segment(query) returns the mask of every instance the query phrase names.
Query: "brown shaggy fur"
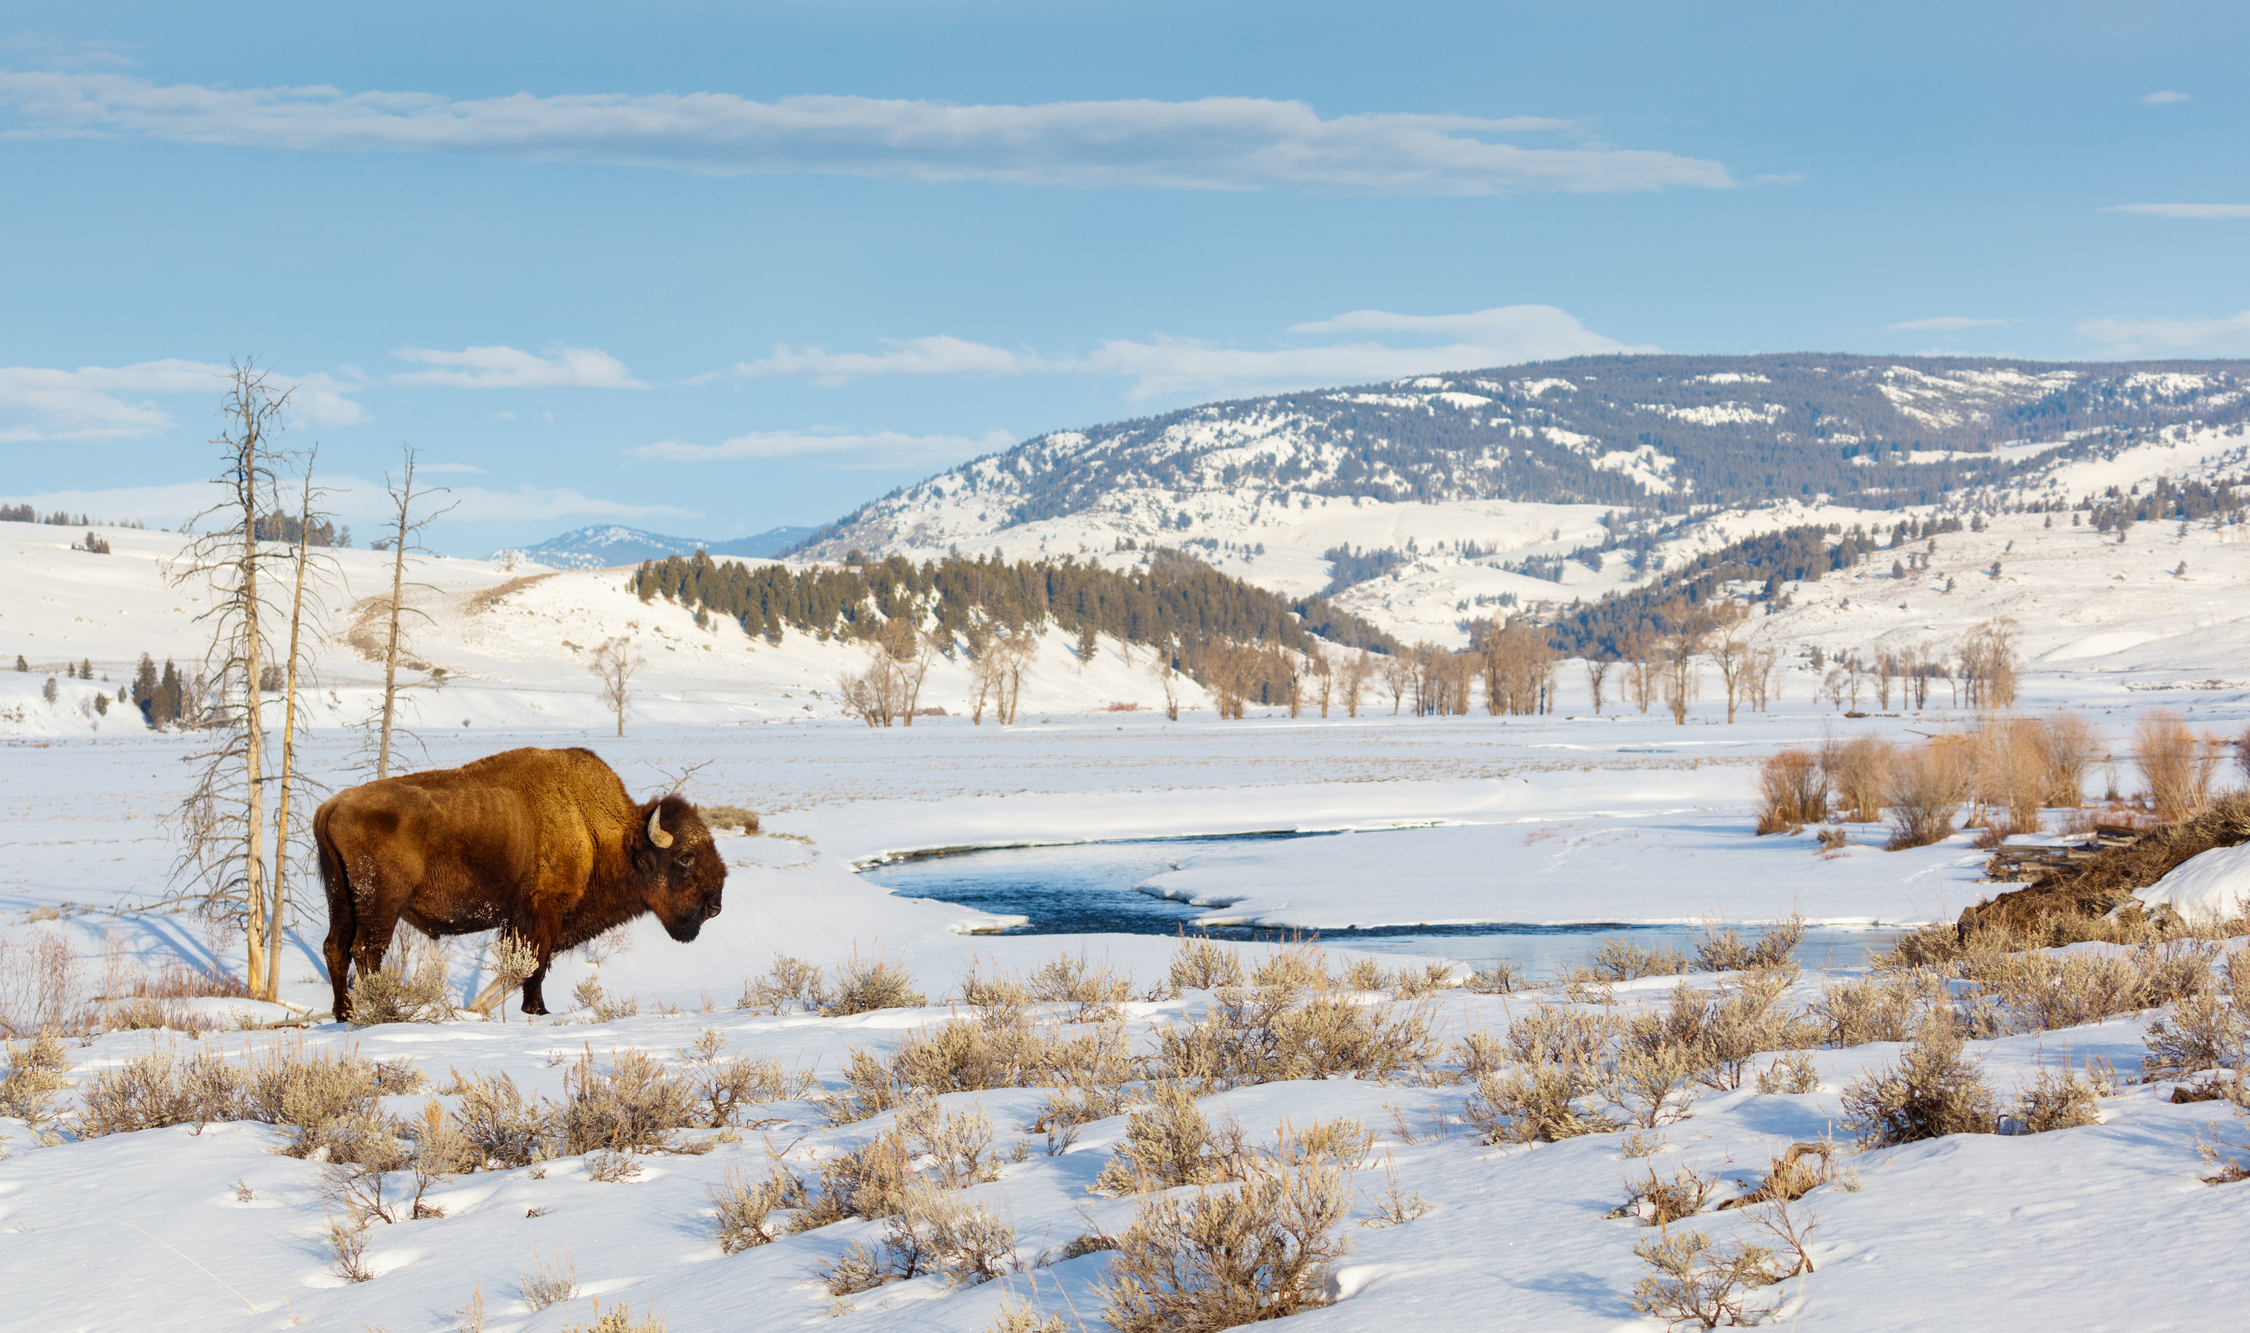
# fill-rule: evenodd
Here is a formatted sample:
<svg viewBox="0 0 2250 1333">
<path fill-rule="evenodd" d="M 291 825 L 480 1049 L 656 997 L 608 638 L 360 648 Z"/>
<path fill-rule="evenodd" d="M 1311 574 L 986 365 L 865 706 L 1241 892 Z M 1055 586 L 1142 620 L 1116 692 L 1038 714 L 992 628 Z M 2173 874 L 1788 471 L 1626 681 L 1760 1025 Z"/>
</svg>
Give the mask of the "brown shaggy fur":
<svg viewBox="0 0 2250 1333">
<path fill-rule="evenodd" d="M 522 986 L 525 1013 L 546 1013 L 540 989 L 553 955 L 652 910 L 675 939 L 689 942 L 720 909 L 725 867 L 696 808 L 675 794 L 635 804 L 612 769 L 590 751 L 523 749 L 492 755 L 458 768 L 395 777 L 347 789 L 321 805 L 313 822 L 331 920 L 325 948 L 339 1021 L 350 1014 L 346 965 L 355 962 L 364 975 L 378 969 L 399 920 L 435 936 L 504 929 L 529 942 L 540 966 Z M 653 810 L 673 843 L 657 848 L 647 828 Z"/>
</svg>

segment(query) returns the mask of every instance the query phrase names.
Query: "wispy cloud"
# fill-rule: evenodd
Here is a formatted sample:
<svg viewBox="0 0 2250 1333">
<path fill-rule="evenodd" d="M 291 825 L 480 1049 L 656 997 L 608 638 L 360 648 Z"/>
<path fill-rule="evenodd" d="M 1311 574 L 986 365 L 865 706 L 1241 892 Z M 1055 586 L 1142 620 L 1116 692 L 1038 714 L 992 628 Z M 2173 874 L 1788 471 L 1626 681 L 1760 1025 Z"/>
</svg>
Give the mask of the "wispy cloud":
<svg viewBox="0 0 2250 1333">
<path fill-rule="evenodd" d="M 1045 359 L 1030 353 L 1016 352 L 942 335 L 909 339 L 878 339 L 885 351 L 831 353 L 818 348 L 777 346 L 772 356 L 736 365 L 731 373 L 740 377 L 811 376 L 816 383 L 832 387 L 854 377 L 880 375 L 1021 374 L 1049 368 Z"/>
<path fill-rule="evenodd" d="M 172 415 L 149 396 L 195 394 L 215 403 L 232 371 L 227 365 L 166 358 L 119 367 L 46 368 L 36 367 L 0 367 L 0 442 L 134 438 L 162 433 L 178 424 Z M 277 391 L 291 392 L 291 419 L 313 425 L 349 425 L 368 419 L 358 403 L 346 395 L 359 385 L 319 373 L 302 376 L 269 375 L 268 383 Z"/>
<path fill-rule="evenodd" d="M 1290 327 L 1289 334 L 1378 333 L 1453 340 L 1439 345 L 1399 346 L 1376 340 L 1258 349 L 1231 348 L 1195 338 L 1110 339 L 1083 356 L 1010 350 L 949 337 L 883 340 L 885 352 L 833 353 L 816 348 L 778 349 L 773 357 L 736 366 L 733 374 L 761 376 L 799 374 L 831 387 L 855 376 L 882 375 L 1076 373 L 1130 378 L 1133 399 L 1209 391 L 1268 391 L 1367 381 L 1589 354 L 1656 349 L 1626 344 L 1589 330 L 1565 311 L 1545 305 L 1518 305 L 1457 314 L 1411 315 L 1365 309 Z"/>
<path fill-rule="evenodd" d="M 1377 112 L 1324 118 L 1303 102 L 1224 97 L 1178 102 L 1147 100 L 973 106 L 851 96 L 802 96 L 761 103 L 728 93 L 530 95 L 464 101 L 418 92 L 347 92 L 328 86 L 233 89 L 190 84 L 162 86 L 116 73 L 0 73 L 0 107 L 12 108 L 18 135 L 134 134 L 179 142 L 325 151 L 424 150 L 671 168 L 714 174 L 822 173 L 929 182 L 983 181 L 1032 186 L 1237 190 L 1282 189 L 1407 195 L 1482 195 L 1522 191 L 1635 192 L 1675 187 L 1726 188 L 1738 184 L 1723 164 L 1661 151 L 1627 149 L 1567 138 L 1557 146 L 1526 147 L 1504 138 L 1581 132 L 1573 120 Z"/>
<path fill-rule="evenodd" d="M 667 440 L 626 451 L 632 456 L 648 460 L 703 462 L 819 456 L 836 460 L 839 466 L 888 467 L 958 462 L 966 458 L 1007 449 L 1016 441 L 1008 432 L 993 430 L 979 438 L 945 435 L 914 435 L 891 431 L 867 432 L 753 432 L 711 445 L 696 445 Z"/>
<path fill-rule="evenodd" d="M 2141 101 L 2147 104 L 2169 104 L 2192 100 L 2191 94 L 2170 90 L 2160 90 L 2144 96 Z"/>
<path fill-rule="evenodd" d="M 1884 326 L 1890 331 L 1951 331 L 1982 327 L 2003 326 L 2008 321 L 1998 318 L 1983 318 L 1956 316 L 1940 316 L 1899 322 Z"/>
<path fill-rule="evenodd" d="M 2111 354 L 2128 357 L 2145 355 L 2239 353 L 2250 349 L 2250 310 L 2231 317 L 2200 319 L 2157 317 L 2100 318 L 2083 321 L 2075 327 L 2077 334 L 2106 346 Z"/>
<path fill-rule="evenodd" d="M 601 350 L 558 347 L 545 357 L 505 346 L 473 346 L 457 352 L 405 347 L 393 350 L 393 357 L 439 369 L 393 374 L 388 382 L 396 385 L 510 389 L 564 387 L 609 388 L 643 388 L 622 363 Z"/>
<path fill-rule="evenodd" d="M 472 464 L 460 462 L 428 463 L 416 462 L 416 473 L 441 474 L 465 474 L 484 475 L 488 470 Z"/>
<path fill-rule="evenodd" d="M 2250 204 L 2186 203 L 2141 203 L 2109 206 L 2104 211 L 2153 215 L 2177 218 L 2200 219 L 2250 218 Z"/>
</svg>

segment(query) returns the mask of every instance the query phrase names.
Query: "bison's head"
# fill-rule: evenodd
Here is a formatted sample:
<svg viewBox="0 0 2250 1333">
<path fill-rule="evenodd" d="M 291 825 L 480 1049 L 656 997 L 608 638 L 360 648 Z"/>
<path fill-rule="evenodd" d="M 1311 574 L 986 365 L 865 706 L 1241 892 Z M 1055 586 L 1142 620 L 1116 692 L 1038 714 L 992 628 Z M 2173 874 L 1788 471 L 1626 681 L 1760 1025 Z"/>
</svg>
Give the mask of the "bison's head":
<svg viewBox="0 0 2250 1333">
<path fill-rule="evenodd" d="M 686 942 L 696 939 L 703 922 L 719 914 L 726 868 L 706 825 L 693 806 L 682 798 L 672 794 L 641 807 L 646 822 L 637 834 L 636 860 L 642 870 L 643 900 L 675 940 Z"/>
</svg>

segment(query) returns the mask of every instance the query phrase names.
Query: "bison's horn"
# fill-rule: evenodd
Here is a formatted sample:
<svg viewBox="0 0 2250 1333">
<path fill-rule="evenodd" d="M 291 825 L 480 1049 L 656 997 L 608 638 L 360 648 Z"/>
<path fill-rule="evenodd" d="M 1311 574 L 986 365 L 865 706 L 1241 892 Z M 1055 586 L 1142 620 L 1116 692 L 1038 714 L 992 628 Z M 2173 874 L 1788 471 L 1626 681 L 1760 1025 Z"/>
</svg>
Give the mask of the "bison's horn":
<svg viewBox="0 0 2250 1333">
<path fill-rule="evenodd" d="M 658 849 L 666 849 L 673 845 L 674 839 L 672 835 L 664 831 L 660 824 L 660 808 L 653 808 L 648 823 L 648 833 L 651 841 Z"/>
</svg>

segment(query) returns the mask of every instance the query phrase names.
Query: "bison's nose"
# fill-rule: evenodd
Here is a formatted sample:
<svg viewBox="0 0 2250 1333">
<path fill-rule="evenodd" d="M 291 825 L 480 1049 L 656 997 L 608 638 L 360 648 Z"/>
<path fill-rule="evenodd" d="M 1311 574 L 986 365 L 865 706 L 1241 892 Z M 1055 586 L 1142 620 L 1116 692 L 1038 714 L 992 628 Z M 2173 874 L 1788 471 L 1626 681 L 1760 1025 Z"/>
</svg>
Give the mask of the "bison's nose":
<svg viewBox="0 0 2250 1333">
<path fill-rule="evenodd" d="M 715 917 L 720 914 L 721 907 L 719 903 L 713 902 L 705 907 L 703 914 L 703 919 L 708 920 Z"/>
</svg>

